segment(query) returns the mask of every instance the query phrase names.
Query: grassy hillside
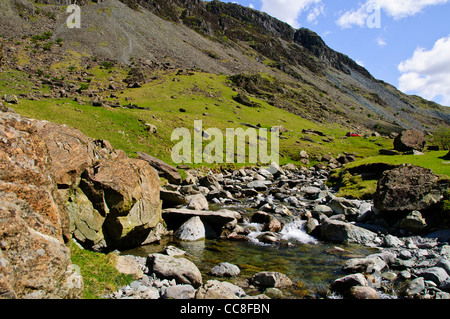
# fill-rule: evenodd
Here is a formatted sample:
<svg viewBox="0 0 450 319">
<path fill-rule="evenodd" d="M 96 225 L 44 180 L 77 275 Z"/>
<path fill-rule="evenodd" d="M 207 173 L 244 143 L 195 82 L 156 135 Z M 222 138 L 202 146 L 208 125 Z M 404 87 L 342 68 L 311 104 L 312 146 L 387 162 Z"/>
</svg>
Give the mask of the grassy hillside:
<svg viewBox="0 0 450 319">
<path fill-rule="evenodd" d="M 139 88 L 125 89 L 116 93 L 118 98 L 110 99 L 106 93 L 103 101 L 118 100 L 121 105 L 135 105 L 142 109 L 96 107 L 91 105 L 91 98 L 82 96 L 83 105 L 69 98 L 43 98 L 38 100 L 20 99 L 19 104 L 13 106 L 16 111 L 25 116 L 69 125 L 77 128 L 90 137 L 109 140 L 115 148 L 122 149 L 131 156 L 137 151 L 149 153 L 170 163 L 171 150 L 177 141 L 171 142 L 171 135 L 174 129 L 184 127 L 194 134 L 194 120 L 203 120 L 203 129 L 218 128 L 225 134 L 226 128 L 247 128 L 246 124 L 257 125 L 264 128 L 282 125 L 289 131 L 283 134 L 280 143 L 281 163 L 296 162 L 300 151 L 305 150 L 312 156 L 330 154 L 334 156 L 344 152 L 355 153 L 362 157 L 375 156 L 380 149 L 389 147 L 392 141 L 385 137 L 355 138 L 345 138 L 346 128 L 333 123 L 320 124 L 312 122 L 270 105 L 264 100 L 250 98 L 261 107 L 250 107 L 240 104 L 233 99 L 237 94 L 226 76 L 197 72 L 192 72 L 187 75 L 177 75 L 175 71 L 158 73 L 153 80 Z M 23 90 L 11 85 L 11 80 L 19 82 L 23 81 L 23 76 L 19 73 L 11 71 L 3 73 L 0 78 L 1 92 L 20 94 Z M 107 73 L 115 72 L 120 74 L 120 70 L 114 69 L 107 71 L 99 69 L 93 71 L 90 83 L 91 88 L 102 81 Z M 309 140 L 305 140 L 304 128 L 324 132 L 325 137 L 310 135 Z M 157 128 L 157 133 L 153 134 L 147 131 L 145 123 L 154 124 Z"/>
</svg>

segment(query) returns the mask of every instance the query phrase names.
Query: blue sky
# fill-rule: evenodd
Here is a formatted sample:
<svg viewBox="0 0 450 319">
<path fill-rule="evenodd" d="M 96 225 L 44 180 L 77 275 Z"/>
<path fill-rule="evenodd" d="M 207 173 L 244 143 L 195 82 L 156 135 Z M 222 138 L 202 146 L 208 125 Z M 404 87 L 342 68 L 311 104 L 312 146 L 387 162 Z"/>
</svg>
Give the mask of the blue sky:
<svg viewBox="0 0 450 319">
<path fill-rule="evenodd" d="M 419 95 L 450 107 L 450 0 L 348 0 L 344 1 L 324 0 L 221 0 L 225 2 L 233 2 L 262 11 L 290 24 L 295 28 L 306 27 L 318 33 L 331 48 L 347 55 L 368 69 L 373 76 L 394 85 L 405 93 Z"/>
</svg>

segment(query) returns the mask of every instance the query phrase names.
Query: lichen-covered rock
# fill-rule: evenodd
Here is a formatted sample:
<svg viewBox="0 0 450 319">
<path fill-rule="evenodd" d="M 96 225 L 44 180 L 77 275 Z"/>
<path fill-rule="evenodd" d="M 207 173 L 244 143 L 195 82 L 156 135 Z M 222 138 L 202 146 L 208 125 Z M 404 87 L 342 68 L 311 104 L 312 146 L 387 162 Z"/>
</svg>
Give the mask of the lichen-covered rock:
<svg viewBox="0 0 450 319">
<path fill-rule="evenodd" d="M 0 260 L 0 298 L 81 298 L 83 289 L 83 283 L 80 275 L 74 272 L 67 243 L 70 237 L 69 224 L 69 218 L 60 201 L 52 169 L 52 161 L 45 142 L 37 133 L 35 121 L 23 118 L 14 113 L 0 113 L 0 222 L 1 253 Z"/>
<path fill-rule="evenodd" d="M 70 217 L 70 229 L 75 238 L 86 247 L 97 251 L 119 248 L 130 247 L 158 240 L 160 235 L 157 226 L 161 220 L 161 213 L 158 175 L 149 164 L 141 160 L 128 158 L 123 151 L 114 149 L 109 142 L 102 140 L 94 140 L 87 137 L 78 130 L 67 126 L 38 120 L 35 125 L 37 129 L 37 134 L 44 140 L 49 152 L 52 164 L 52 168 L 58 188 L 59 195 Z"/>
<path fill-rule="evenodd" d="M 442 200 L 445 187 L 438 184 L 438 177 L 434 174 L 432 170 L 412 165 L 406 164 L 385 172 L 379 181 L 376 192 L 374 196 L 374 204 L 377 209 L 381 211 L 392 212 L 406 212 L 427 210 Z"/>
<path fill-rule="evenodd" d="M 94 167 L 90 167 L 83 173 L 80 187 L 93 204 L 101 216 L 105 217 L 103 228 L 106 243 L 110 247 L 130 247 L 147 243 L 147 236 L 161 221 L 161 205 L 159 197 L 159 179 L 156 173 L 149 164 L 141 160 L 124 158 L 113 160 L 105 159 Z"/>
</svg>

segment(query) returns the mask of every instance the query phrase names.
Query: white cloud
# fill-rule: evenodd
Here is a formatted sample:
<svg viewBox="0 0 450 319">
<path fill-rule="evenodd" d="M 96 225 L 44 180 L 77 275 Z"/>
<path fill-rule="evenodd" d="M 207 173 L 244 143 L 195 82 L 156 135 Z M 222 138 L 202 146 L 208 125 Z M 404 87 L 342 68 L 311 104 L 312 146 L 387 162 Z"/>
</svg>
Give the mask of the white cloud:
<svg viewBox="0 0 450 319">
<path fill-rule="evenodd" d="M 418 48 L 410 59 L 404 61 L 399 64 L 398 68 L 402 75 L 399 79 L 399 89 L 405 92 L 415 92 L 427 99 L 431 100 L 441 98 L 443 104 L 450 106 L 450 36 L 439 39 L 431 50 L 426 50 L 422 48 Z"/>
<path fill-rule="evenodd" d="M 372 2 L 380 8 L 385 10 L 387 14 L 396 19 L 401 19 L 410 16 L 412 16 L 420 12 L 425 8 L 429 6 L 444 4 L 449 2 L 449 0 L 398 0 L 394 1 L 390 0 L 371 0 L 368 2 Z"/>
<path fill-rule="evenodd" d="M 319 16 L 324 14 L 325 12 L 325 5 L 321 4 L 322 5 L 318 5 L 311 9 L 307 17 L 307 21 L 310 23 L 317 24 L 318 22 L 318 18 Z"/>
<path fill-rule="evenodd" d="M 261 10 L 276 18 L 289 24 L 295 28 L 299 28 L 301 24 L 297 21 L 300 14 L 311 9 L 310 16 L 307 20 L 311 19 L 311 22 L 315 21 L 320 14 L 322 14 L 320 7 L 323 0 L 262 0 L 262 6 Z M 316 8 L 318 8 L 318 13 L 315 12 Z"/>
<path fill-rule="evenodd" d="M 376 40 L 378 46 L 383 47 L 387 45 L 387 42 L 382 37 L 378 37 Z"/>
<path fill-rule="evenodd" d="M 335 23 L 342 28 L 349 28 L 355 25 L 361 27 L 365 26 L 369 17 L 374 11 L 377 8 L 384 11 L 388 15 L 397 20 L 415 15 L 424 9 L 429 6 L 440 5 L 450 2 L 450 0 L 372 0 L 366 0 L 357 10 L 353 9 L 342 13 L 338 20 Z"/>
<path fill-rule="evenodd" d="M 365 6 L 363 6 L 356 10 L 351 10 L 346 12 L 342 14 L 338 20 L 336 21 L 337 25 L 341 27 L 342 28 L 349 28 L 355 25 L 362 27 L 366 25 L 367 21 L 367 19 L 369 15 Z"/>
</svg>

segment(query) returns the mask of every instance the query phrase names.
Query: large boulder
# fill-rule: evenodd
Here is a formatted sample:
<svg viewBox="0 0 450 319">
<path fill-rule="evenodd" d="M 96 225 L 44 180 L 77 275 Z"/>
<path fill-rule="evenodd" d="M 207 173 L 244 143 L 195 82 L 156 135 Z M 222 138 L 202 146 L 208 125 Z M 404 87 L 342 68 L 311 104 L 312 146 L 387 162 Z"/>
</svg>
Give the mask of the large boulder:
<svg viewBox="0 0 450 319">
<path fill-rule="evenodd" d="M 70 252 L 67 245 L 70 238 L 69 223 L 69 218 L 59 198 L 52 168 L 52 161 L 45 141 L 37 134 L 36 121 L 23 118 L 14 113 L 0 113 L 0 236 L 1 240 L 0 263 L 0 298 L 82 298 L 83 282 L 81 276 L 75 272 L 70 259 Z"/>
<path fill-rule="evenodd" d="M 427 210 L 435 204 L 439 203 L 443 198 L 444 186 L 438 183 L 438 177 L 434 174 L 432 170 L 413 165 L 405 164 L 391 170 L 384 172 L 382 177 L 378 182 L 377 189 L 374 198 L 374 205 L 377 210 L 388 212 L 405 212 L 419 210 L 417 211 Z"/>
<path fill-rule="evenodd" d="M 237 221 L 242 218 L 238 212 L 224 209 L 217 211 L 195 210 L 191 210 L 182 208 L 180 209 L 170 208 L 162 210 L 162 215 L 169 228 L 177 229 L 185 222 L 189 219 L 196 216 L 200 217 L 203 222 L 209 224 L 213 229 L 216 233 L 220 234 L 223 228 L 229 225 L 236 225 Z"/>
<path fill-rule="evenodd" d="M 152 232 L 161 221 L 161 203 L 159 197 L 159 179 L 155 171 L 144 161 L 136 159 L 124 158 L 113 160 L 105 159 L 96 166 L 88 168 L 83 174 L 80 186 L 85 195 L 89 198 L 100 215 L 105 217 L 102 228 L 107 246 L 117 248 L 126 248 L 149 243 L 154 241 L 156 235 Z"/>
<path fill-rule="evenodd" d="M 421 132 L 414 130 L 406 130 L 401 133 L 395 138 L 394 143 L 394 149 L 401 152 L 406 152 L 415 150 L 420 151 L 424 149 L 426 142 L 425 135 Z"/>
<path fill-rule="evenodd" d="M 94 140 L 87 137 L 78 130 L 67 126 L 38 120 L 35 125 L 39 136 L 44 140 L 49 152 L 52 163 L 52 169 L 58 188 L 58 193 L 70 217 L 70 230 L 73 235 L 84 247 L 98 251 L 110 249 L 131 247 L 152 242 L 160 239 L 160 233 L 165 230 L 161 223 L 160 190 L 158 175 L 148 163 L 142 160 L 128 158 L 123 151 L 114 149 L 109 142 L 102 140 Z"/>
</svg>

